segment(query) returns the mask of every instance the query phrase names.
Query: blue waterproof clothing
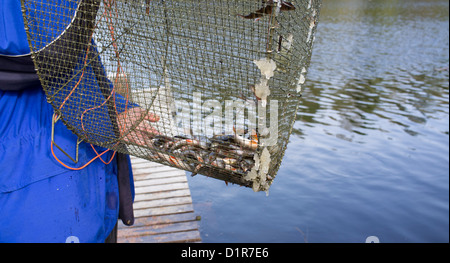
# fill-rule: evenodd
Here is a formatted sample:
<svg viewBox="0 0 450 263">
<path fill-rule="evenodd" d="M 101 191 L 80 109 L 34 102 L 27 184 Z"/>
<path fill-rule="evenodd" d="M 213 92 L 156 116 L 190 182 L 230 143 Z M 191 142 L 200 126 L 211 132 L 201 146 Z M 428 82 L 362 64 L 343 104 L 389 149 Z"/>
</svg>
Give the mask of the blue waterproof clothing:
<svg viewBox="0 0 450 263">
<path fill-rule="evenodd" d="M 0 80 L 0 242 L 103 242 L 117 222 L 119 210 L 119 193 L 117 177 L 118 168 L 116 160 L 106 165 L 98 159 L 82 170 L 76 171 L 69 170 L 56 161 L 52 155 L 50 145 L 53 108 L 47 103 L 45 93 L 38 82 L 24 89 L 16 91 L 2 89 L 2 85 L 7 85 Z M 0 0 L 0 57 L 19 57 L 30 53 L 24 27 L 19 0 Z M 55 142 L 74 157 L 77 137 L 59 121 L 55 125 Z M 84 142 L 79 145 L 79 163 L 75 164 L 55 147 L 55 154 L 61 161 L 73 167 L 80 167 L 96 156 L 90 145 Z M 105 115 L 108 111 L 105 107 L 89 114 Z M 101 157 L 108 161 L 114 152 L 110 151 Z M 93 77 L 92 70 L 87 69 L 85 77 Z M 95 147 L 99 153 L 106 149 Z M 130 176 L 132 184 L 131 168 L 129 169 Z M 86 116 L 86 118 L 95 118 L 95 116 Z"/>
</svg>

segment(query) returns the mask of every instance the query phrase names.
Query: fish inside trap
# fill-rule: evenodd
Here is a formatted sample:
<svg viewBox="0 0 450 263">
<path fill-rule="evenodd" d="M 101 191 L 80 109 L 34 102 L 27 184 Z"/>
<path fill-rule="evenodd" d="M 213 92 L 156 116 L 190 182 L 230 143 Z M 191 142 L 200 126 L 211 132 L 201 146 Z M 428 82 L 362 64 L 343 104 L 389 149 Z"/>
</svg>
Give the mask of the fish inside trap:
<svg viewBox="0 0 450 263">
<path fill-rule="evenodd" d="M 33 61 L 48 101 L 61 121 L 81 140 L 113 150 L 146 159 L 251 188 L 256 191 L 267 191 L 274 180 L 288 143 L 300 101 L 301 89 L 305 82 L 321 4 L 320 0 L 289 1 L 277 0 L 161 0 L 157 1 L 97 0 L 22 0 L 22 10 Z"/>
</svg>

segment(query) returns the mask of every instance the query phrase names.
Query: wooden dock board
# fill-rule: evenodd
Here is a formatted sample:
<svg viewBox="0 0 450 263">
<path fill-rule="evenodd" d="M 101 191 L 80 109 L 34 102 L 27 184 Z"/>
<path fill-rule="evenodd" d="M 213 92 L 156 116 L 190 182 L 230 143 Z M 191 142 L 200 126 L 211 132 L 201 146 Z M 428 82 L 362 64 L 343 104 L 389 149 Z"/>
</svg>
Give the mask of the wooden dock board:
<svg viewBox="0 0 450 263">
<path fill-rule="evenodd" d="M 161 243 L 184 242 L 201 242 L 198 223 L 192 204 L 192 200 L 185 172 L 181 170 L 135 157 L 131 157 L 135 186 L 135 197 L 134 208 L 135 222 L 133 226 L 125 226 L 120 221 L 118 231 L 118 243 Z"/>
</svg>

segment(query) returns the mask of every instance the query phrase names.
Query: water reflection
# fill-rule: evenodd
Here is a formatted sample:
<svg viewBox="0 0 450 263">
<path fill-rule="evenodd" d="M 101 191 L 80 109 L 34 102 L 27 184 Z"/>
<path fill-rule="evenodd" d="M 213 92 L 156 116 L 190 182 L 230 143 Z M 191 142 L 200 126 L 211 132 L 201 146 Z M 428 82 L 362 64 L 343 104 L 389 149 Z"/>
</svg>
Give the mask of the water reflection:
<svg viewBox="0 0 450 263">
<path fill-rule="evenodd" d="M 276 179 L 271 187 L 269 197 L 248 192 L 238 187 L 226 186 L 219 182 L 189 179 L 195 205 L 208 203 L 208 210 L 202 215 L 201 230 L 203 242 L 305 242 L 305 236 L 309 242 L 364 242 L 368 236 L 377 236 L 381 242 L 448 242 L 449 180 L 448 174 L 449 112 L 449 2 L 433 0 L 414 1 L 408 0 L 324 0 L 311 63 L 292 136 Z"/>
<path fill-rule="evenodd" d="M 347 132 L 359 135 L 367 135 L 369 129 L 388 133 L 383 124 L 385 120 L 392 124 L 400 126 L 404 132 L 412 136 L 420 135 L 417 125 L 426 125 L 427 119 L 437 112 L 448 112 L 449 49 L 448 1 L 363 1 L 349 0 L 347 1 L 324 1 L 312 62 L 297 119 L 294 129 L 295 134 L 302 136 L 302 125 L 310 126 L 316 124 L 337 127 L 336 129 L 327 129 L 326 133 L 347 140 L 352 140 Z M 448 135 L 448 128 L 439 131 Z"/>
</svg>

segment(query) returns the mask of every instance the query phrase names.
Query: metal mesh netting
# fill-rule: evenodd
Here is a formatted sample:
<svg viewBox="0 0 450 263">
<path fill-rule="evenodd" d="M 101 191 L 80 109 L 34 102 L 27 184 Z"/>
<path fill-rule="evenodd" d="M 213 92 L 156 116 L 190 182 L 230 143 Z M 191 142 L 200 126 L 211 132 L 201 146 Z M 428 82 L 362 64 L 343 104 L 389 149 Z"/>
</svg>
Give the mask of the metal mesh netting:
<svg viewBox="0 0 450 263">
<path fill-rule="evenodd" d="M 317 0 L 287 1 L 277 0 L 41 0 L 22 0 L 24 20 L 33 59 L 48 100 L 65 125 L 83 141 L 121 152 L 248 187 L 252 187 L 255 191 L 268 190 L 280 165 L 295 118 L 309 62 L 321 1 Z"/>
</svg>

